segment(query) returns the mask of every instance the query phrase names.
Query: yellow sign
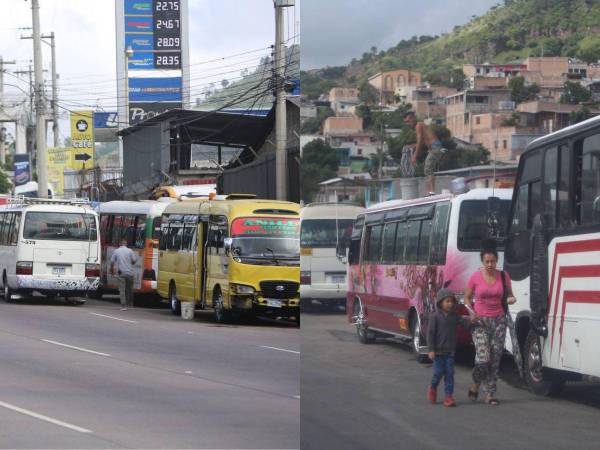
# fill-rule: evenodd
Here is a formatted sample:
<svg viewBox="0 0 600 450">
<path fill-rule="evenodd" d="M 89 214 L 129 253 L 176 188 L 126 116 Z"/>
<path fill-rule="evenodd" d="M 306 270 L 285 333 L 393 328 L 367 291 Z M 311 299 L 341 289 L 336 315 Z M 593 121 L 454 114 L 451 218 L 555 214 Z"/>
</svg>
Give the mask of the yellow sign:
<svg viewBox="0 0 600 450">
<path fill-rule="evenodd" d="M 77 169 L 93 167 L 94 145 L 93 111 L 79 111 L 77 112 L 71 112 L 71 139 L 74 152 L 73 158 L 75 162 L 72 168 Z"/>
<path fill-rule="evenodd" d="M 73 148 L 47 148 L 48 156 L 48 181 L 54 189 L 55 195 L 61 196 L 64 192 L 64 170 L 72 167 Z"/>
</svg>

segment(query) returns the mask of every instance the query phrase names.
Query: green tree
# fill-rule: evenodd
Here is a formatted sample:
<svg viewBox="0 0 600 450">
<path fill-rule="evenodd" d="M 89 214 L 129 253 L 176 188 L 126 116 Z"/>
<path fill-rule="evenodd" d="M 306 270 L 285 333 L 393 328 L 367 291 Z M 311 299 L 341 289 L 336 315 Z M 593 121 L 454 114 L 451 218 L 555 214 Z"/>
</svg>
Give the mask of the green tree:
<svg viewBox="0 0 600 450">
<path fill-rule="evenodd" d="M 374 87 L 367 81 L 364 81 L 359 87 L 359 97 L 360 101 L 367 105 L 372 106 L 378 104 L 380 98 L 380 94 L 378 90 Z"/>
<path fill-rule="evenodd" d="M 363 119 L 363 126 L 365 129 L 369 129 L 373 126 L 374 122 L 374 117 L 371 108 L 365 104 L 361 104 L 356 107 L 356 115 Z"/>
<path fill-rule="evenodd" d="M 577 56 L 583 60 L 588 63 L 597 63 L 600 59 L 600 37 L 594 35 L 592 36 L 588 36 L 581 40 L 578 46 Z"/>
<path fill-rule="evenodd" d="M 529 86 L 525 84 L 525 79 L 519 76 L 509 79 L 508 87 L 511 91 L 511 98 L 514 102 L 519 103 L 536 99 L 537 95 L 540 91 L 540 87 L 535 82 Z"/>
<path fill-rule="evenodd" d="M 577 105 L 589 101 L 592 96 L 591 91 L 580 84 L 576 82 L 567 81 L 564 85 L 564 91 L 560 99 L 561 103 Z"/>
<path fill-rule="evenodd" d="M 301 184 L 303 200 L 306 202 L 312 201 L 319 188 L 318 183 L 337 176 L 337 171 L 339 164 L 335 151 L 328 143 L 321 139 L 310 142 L 304 146 L 301 161 Z"/>
<path fill-rule="evenodd" d="M 576 111 L 573 111 L 570 115 L 569 120 L 571 125 L 584 121 L 594 116 L 594 115 L 588 107 L 584 106 L 582 108 Z"/>
<path fill-rule="evenodd" d="M 8 177 L 4 171 L 5 168 L 0 165 L 0 193 L 3 194 L 9 193 L 11 189 L 12 185 Z"/>
</svg>

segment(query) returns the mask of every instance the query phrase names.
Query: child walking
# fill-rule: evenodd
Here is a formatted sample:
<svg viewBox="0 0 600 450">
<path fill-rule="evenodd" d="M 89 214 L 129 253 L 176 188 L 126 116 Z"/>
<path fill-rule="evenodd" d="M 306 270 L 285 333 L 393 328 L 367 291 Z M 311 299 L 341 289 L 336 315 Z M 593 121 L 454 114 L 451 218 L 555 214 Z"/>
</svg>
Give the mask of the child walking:
<svg viewBox="0 0 600 450">
<path fill-rule="evenodd" d="M 428 392 L 428 399 L 434 405 L 437 400 L 437 387 L 444 377 L 445 393 L 444 406 L 453 407 L 457 405 L 453 397 L 454 387 L 454 358 L 456 346 L 457 325 L 460 324 L 469 329 L 472 323 L 455 312 L 457 301 L 454 293 L 449 289 L 444 288 L 439 290 L 436 299 L 437 309 L 431 314 L 428 326 L 427 341 L 429 349 L 428 357 L 433 361 L 433 377 Z"/>
</svg>

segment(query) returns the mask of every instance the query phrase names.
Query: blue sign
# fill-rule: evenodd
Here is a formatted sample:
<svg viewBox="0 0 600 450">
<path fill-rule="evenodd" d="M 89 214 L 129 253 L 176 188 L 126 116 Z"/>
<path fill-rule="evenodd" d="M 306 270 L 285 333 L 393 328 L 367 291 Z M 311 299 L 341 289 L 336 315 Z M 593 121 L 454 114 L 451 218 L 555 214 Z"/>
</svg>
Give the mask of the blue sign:
<svg viewBox="0 0 600 450">
<path fill-rule="evenodd" d="M 152 35 L 142 34 L 127 34 L 125 37 L 125 47 L 126 49 L 130 47 L 136 52 L 140 51 L 147 52 L 152 52 L 154 49 L 154 40 Z"/>
<path fill-rule="evenodd" d="M 143 69 L 154 69 L 154 54 L 146 52 L 134 52 L 133 56 L 128 59 L 128 69 L 138 70 Z"/>
<path fill-rule="evenodd" d="M 152 17 L 141 17 L 125 16 L 125 34 L 138 34 L 143 33 L 151 35 L 153 34 L 153 22 Z"/>
<path fill-rule="evenodd" d="M 94 129 L 98 129 L 117 128 L 118 126 L 118 114 L 115 112 L 94 112 L 93 117 Z"/>
<path fill-rule="evenodd" d="M 31 181 L 30 170 L 30 166 L 29 155 L 25 154 L 14 154 L 14 182 L 15 186 L 23 185 Z"/>
<path fill-rule="evenodd" d="M 129 78 L 129 98 L 130 102 L 181 102 L 182 98 L 181 85 L 182 87 L 182 81 L 181 77 L 174 77 L 170 78 Z"/>
<path fill-rule="evenodd" d="M 152 15 L 153 11 L 152 4 L 152 0 L 124 0 L 124 11 L 125 15 Z"/>
</svg>

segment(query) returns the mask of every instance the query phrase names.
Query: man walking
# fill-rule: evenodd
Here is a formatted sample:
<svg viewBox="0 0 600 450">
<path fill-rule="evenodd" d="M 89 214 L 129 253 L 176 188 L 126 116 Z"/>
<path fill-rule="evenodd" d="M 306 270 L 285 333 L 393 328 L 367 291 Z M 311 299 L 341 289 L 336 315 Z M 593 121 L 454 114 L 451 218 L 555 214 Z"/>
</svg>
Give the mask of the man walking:
<svg viewBox="0 0 600 450">
<path fill-rule="evenodd" d="M 137 254 L 127 247 L 128 239 L 123 238 L 120 243 L 120 247 L 116 250 L 113 253 L 110 260 L 110 271 L 113 276 L 115 276 L 115 267 L 116 265 L 119 288 L 121 306 L 121 310 L 127 310 L 128 307 L 133 307 L 133 265 L 137 262 L 138 258 Z"/>
<path fill-rule="evenodd" d="M 424 173 L 427 178 L 427 187 L 430 196 L 435 193 L 435 179 L 434 175 L 444 151 L 442 144 L 432 129 L 423 122 L 418 121 L 414 112 L 409 112 L 405 117 L 405 123 L 415 129 L 417 137 L 417 141 L 411 160 L 413 167 L 416 165 L 419 153 L 424 146 L 427 150 L 427 155 L 424 166 Z"/>
</svg>

